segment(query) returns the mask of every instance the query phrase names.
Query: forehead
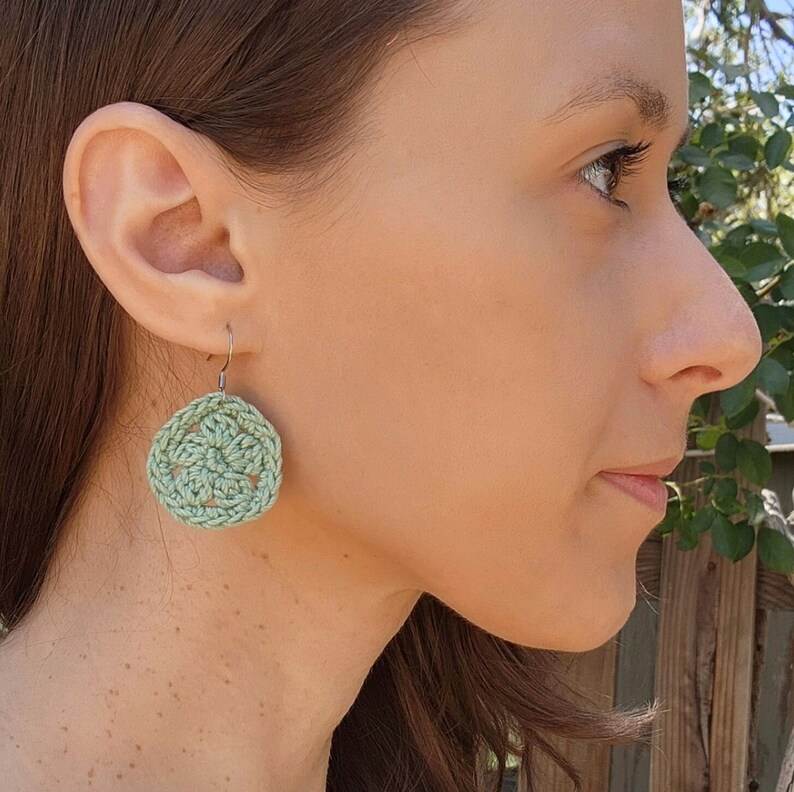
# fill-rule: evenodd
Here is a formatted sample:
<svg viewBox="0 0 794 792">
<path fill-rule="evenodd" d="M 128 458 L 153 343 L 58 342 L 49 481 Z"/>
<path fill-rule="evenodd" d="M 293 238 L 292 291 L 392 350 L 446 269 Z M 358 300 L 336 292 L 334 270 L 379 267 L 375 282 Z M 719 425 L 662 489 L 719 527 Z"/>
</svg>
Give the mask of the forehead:
<svg viewBox="0 0 794 792">
<path fill-rule="evenodd" d="M 501 109 L 517 109 L 523 121 L 562 120 L 575 109 L 568 102 L 579 99 L 578 110 L 586 106 L 587 98 L 604 98 L 611 88 L 627 87 L 627 77 L 634 83 L 657 88 L 660 93 L 634 98 L 644 104 L 653 126 L 666 109 L 658 106 L 666 97 L 671 109 L 687 102 L 687 81 L 682 0 L 479 0 L 478 13 L 471 26 L 431 51 L 435 44 L 428 42 L 427 60 L 433 74 L 428 73 L 424 56 L 421 61 L 428 80 L 439 78 L 451 89 L 458 88 L 470 98 L 479 90 L 486 96 L 498 98 Z"/>
</svg>

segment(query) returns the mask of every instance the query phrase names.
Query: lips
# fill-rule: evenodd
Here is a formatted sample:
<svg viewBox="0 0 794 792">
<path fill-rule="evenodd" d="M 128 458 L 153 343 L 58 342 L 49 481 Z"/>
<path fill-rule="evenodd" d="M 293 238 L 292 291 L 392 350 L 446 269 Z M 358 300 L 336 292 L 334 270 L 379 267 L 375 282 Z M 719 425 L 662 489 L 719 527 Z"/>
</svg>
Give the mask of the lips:
<svg viewBox="0 0 794 792">
<path fill-rule="evenodd" d="M 650 508 L 662 514 L 666 512 L 668 496 L 667 489 L 658 476 L 652 475 L 627 474 L 608 471 L 601 471 L 598 475 L 614 486 Z"/>
</svg>

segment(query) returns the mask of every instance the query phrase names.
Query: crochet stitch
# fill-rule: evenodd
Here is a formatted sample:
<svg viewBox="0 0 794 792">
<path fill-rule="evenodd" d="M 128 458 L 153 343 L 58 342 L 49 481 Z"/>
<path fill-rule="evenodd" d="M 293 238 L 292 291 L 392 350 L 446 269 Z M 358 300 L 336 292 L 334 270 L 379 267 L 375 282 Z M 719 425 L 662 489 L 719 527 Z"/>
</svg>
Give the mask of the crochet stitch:
<svg viewBox="0 0 794 792">
<path fill-rule="evenodd" d="M 255 407 L 237 396 L 217 391 L 198 398 L 176 412 L 156 433 L 147 460 L 147 475 L 150 485 L 158 500 L 178 522 L 192 527 L 218 530 L 255 519 L 274 504 L 282 478 L 281 440 L 273 426 Z"/>
</svg>

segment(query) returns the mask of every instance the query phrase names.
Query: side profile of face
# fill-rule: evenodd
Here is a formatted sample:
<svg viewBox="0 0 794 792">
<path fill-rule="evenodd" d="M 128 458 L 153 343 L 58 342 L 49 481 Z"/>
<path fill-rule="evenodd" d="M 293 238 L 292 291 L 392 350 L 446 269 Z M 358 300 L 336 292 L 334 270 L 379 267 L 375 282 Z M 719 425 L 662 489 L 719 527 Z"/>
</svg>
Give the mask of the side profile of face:
<svg viewBox="0 0 794 792">
<path fill-rule="evenodd" d="M 524 645 L 580 651 L 599 645 L 618 631 L 635 605 L 635 553 L 662 515 L 595 475 L 683 455 L 687 414 L 698 395 L 730 387 L 751 372 L 762 351 L 753 315 L 724 272 L 680 217 L 667 192 L 667 165 L 687 123 L 687 79 L 681 0 L 599 0 L 595 2 L 488 0 L 476 24 L 449 39 L 421 41 L 395 54 L 365 109 L 371 125 L 334 190 L 297 206 L 274 208 L 246 192 L 186 130 L 157 112 L 124 103 L 102 108 L 84 123 L 84 141 L 101 129 L 132 123 L 143 133 L 135 146 L 112 134 L 82 154 L 87 179 L 81 238 L 105 263 L 99 274 L 135 320 L 168 341 L 219 355 L 205 371 L 218 371 L 227 347 L 226 319 L 236 333 L 228 389 L 256 403 L 282 436 L 284 480 L 277 504 L 260 519 L 263 529 L 290 509 L 345 543 L 353 542 L 407 586 L 430 592 L 477 626 Z M 641 165 L 613 186 L 617 165 L 596 163 L 617 148 L 650 141 Z M 145 263 L 169 276 L 156 281 L 143 275 Z M 126 146 L 115 171 L 109 153 Z"/>
</svg>

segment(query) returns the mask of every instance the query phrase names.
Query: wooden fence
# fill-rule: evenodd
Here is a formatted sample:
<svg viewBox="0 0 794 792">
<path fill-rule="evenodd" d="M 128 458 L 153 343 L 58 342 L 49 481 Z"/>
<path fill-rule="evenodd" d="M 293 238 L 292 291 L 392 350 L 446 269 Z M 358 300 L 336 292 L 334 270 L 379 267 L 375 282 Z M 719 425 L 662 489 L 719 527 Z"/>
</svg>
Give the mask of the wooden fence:
<svg viewBox="0 0 794 792">
<path fill-rule="evenodd" d="M 585 792 L 793 792 L 794 770 L 780 774 L 794 720 L 794 578 L 772 572 L 758 562 L 756 548 L 736 565 L 715 552 L 708 532 L 694 551 L 678 551 L 674 534 L 663 537 L 653 531 L 640 549 L 637 562 L 638 591 L 636 607 L 620 634 L 592 652 L 566 655 L 578 684 L 603 706 L 634 707 L 659 697 L 664 713 L 657 719 L 652 746 L 600 746 L 554 741 L 583 773 Z M 767 486 L 779 493 L 786 514 L 792 508 L 790 493 L 794 482 L 794 454 L 774 454 L 773 477 Z M 566 792 L 574 788 L 567 776 L 548 761 L 539 762 L 540 792 Z M 767 444 L 763 407 L 751 428 L 742 434 Z M 682 465 L 681 482 L 697 478 L 699 457 L 688 457 Z M 509 779 L 502 790 L 522 790 L 522 784 Z M 740 478 L 738 483 L 758 492 L 759 488 Z"/>
</svg>

